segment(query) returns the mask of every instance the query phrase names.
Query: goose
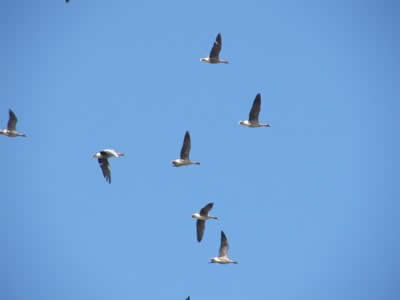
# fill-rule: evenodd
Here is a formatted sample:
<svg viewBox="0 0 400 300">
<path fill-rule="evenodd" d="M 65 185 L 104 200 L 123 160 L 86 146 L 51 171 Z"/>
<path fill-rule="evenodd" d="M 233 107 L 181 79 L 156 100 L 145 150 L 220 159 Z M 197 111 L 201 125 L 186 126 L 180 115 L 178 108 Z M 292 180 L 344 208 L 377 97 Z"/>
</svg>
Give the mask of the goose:
<svg viewBox="0 0 400 300">
<path fill-rule="evenodd" d="M 189 155 L 191 147 L 191 142 L 190 135 L 188 131 L 187 130 L 184 137 L 184 141 L 181 150 L 180 154 L 180 158 L 172 161 L 172 163 L 174 167 L 178 167 L 187 165 L 191 165 L 195 164 L 196 165 L 200 165 L 200 162 L 195 161 L 191 161 L 189 158 Z"/>
<path fill-rule="evenodd" d="M 9 118 L 7 126 L 7 129 L 4 129 L 0 130 L 0 134 L 10 137 L 18 137 L 16 136 L 26 137 L 26 134 L 20 133 L 16 130 L 16 124 L 18 120 L 14 112 L 10 109 L 9 110 Z"/>
<path fill-rule="evenodd" d="M 223 63 L 228 64 L 229 62 L 225 60 L 223 60 L 219 58 L 219 54 L 221 50 L 222 46 L 222 40 L 221 33 L 218 33 L 216 39 L 210 52 L 210 53 L 209 57 L 201 58 L 200 61 L 212 64 Z"/>
<path fill-rule="evenodd" d="M 231 260 L 228 256 L 228 247 L 229 249 L 228 241 L 224 232 L 222 230 L 221 232 L 221 242 L 219 251 L 219 255 L 218 257 L 214 257 L 210 259 L 210 263 L 228 264 L 230 263 L 237 264 L 238 262 L 234 260 Z"/>
<path fill-rule="evenodd" d="M 103 175 L 108 183 L 110 184 L 111 182 L 111 176 L 110 165 L 108 161 L 108 158 L 115 157 L 119 157 L 124 156 L 124 153 L 118 152 L 113 149 L 103 149 L 93 155 L 94 158 L 98 158 L 98 161 L 102 171 Z"/>
<path fill-rule="evenodd" d="M 268 124 L 264 124 L 259 122 L 259 116 L 261 105 L 261 96 L 259 92 L 256 96 L 249 114 L 249 120 L 240 121 L 239 124 L 250 128 L 266 127 L 270 127 L 270 125 Z"/>
<path fill-rule="evenodd" d="M 203 207 L 200 211 L 200 213 L 193 213 L 191 217 L 197 219 L 196 225 L 197 233 L 197 238 L 198 242 L 201 242 L 205 229 L 205 221 L 209 219 L 218 219 L 217 217 L 209 215 L 209 211 L 213 208 L 213 203 L 208 203 L 207 205 Z"/>
</svg>

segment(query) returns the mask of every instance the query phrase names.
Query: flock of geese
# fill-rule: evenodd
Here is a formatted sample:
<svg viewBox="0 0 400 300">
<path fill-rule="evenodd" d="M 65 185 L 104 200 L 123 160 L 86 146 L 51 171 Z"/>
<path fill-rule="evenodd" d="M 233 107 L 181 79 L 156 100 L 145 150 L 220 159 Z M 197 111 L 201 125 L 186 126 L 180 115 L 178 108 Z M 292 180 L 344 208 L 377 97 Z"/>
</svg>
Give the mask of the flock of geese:
<svg viewBox="0 0 400 300">
<path fill-rule="evenodd" d="M 111 174 L 109 158 L 124 156 L 124 153 L 111 149 L 104 149 L 92 155 L 97 159 L 106 182 L 111 183 Z M 201 242 L 204 234 L 206 221 L 210 219 L 219 219 L 215 216 L 209 215 L 210 210 L 213 208 L 213 203 L 208 203 L 198 212 L 192 214 L 192 218 L 196 219 L 197 242 Z M 240 125 L 251 128 L 266 127 L 270 127 L 269 123 L 259 123 L 259 115 L 261 108 L 261 96 L 258 92 L 253 102 L 249 115 L 248 120 L 239 121 Z M 191 140 L 189 131 L 186 131 L 180 153 L 180 157 L 172 161 L 172 167 L 179 167 L 193 165 L 200 165 L 200 162 L 190 160 Z M 211 258 L 209 263 L 228 264 L 237 264 L 238 262 L 228 257 L 228 240 L 224 232 L 225 231 L 221 231 L 220 246 L 218 256 Z M 222 38 L 219 32 L 208 57 L 202 58 L 199 61 L 211 64 L 216 64 L 220 63 L 229 64 L 227 60 L 220 59 L 219 55 L 222 48 Z M 9 108 L 9 118 L 6 129 L 0 130 L 0 134 L 9 137 L 26 137 L 26 134 L 17 131 L 16 126 L 18 119 L 13 111 Z M 186 300 L 191 300 L 189 295 Z M 64 0 L 67 4 L 69 0 Z"/>
</svg>

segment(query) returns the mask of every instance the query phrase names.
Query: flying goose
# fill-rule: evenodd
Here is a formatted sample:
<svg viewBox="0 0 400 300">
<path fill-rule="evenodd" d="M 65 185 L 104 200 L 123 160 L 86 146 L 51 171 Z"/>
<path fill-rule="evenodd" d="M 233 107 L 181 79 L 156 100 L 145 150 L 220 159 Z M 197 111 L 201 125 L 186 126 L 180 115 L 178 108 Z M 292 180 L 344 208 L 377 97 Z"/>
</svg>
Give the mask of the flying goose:
<svg viewBox="0 0 400 300">
<path fill-rule="evenodd" d="M 229 247 L 227 238 L 223 231 L 221 231 L 221 242 L 219 251 L 219 255 L 218 257 L 214 257 L 210 259 L 210 263 L 228 264 L 231 263 L 237 264 L 239 262 L 230 259 L 228 256 L 228 249 Z"/>
<path fill-rule="evenodd" d="M 98 158 L 98 161 L 102 171 L 103 175 L 108 183 L 111 183 L 111 176 L 110 165 L 108 161 L 108 158 L 115 157 L 119 157 L 124 156 L 124 153 L 118 152 L 112 149 L 105 149 L 98 152 L 93 155 L 94 158 Z"/>
<path fill-rule="evenodd" d="M 210 53 L 209 57 L 201 58 L 200 61 L 212 64 L 223 63 L 228 64 L 229 62 L 225 60 L 223 60 L 219 58 L 219 54 L 221 50 L 222 46 L 222 38 L 220 33 L 218 33 L 218 34 L 211 50 Z"/>
<path fill-rule="evenodd" d="M 197 219 L 196 225 L 197 231 L 197 239 L 199 243 L 202 239 L 205 229 L 205 221 L 209 219 L 218 219 L 217 217 L 209 215 L 209 211 L 213 208 L 213 203 L 208 203 L 207 205 L 203 207 L 200 211 L 200 213 L 193 213 L 191 217 Z"/>
<path fill-rule="evenodd" d="M 188 165 L 194 165 L 192 164 L 200 165 L 200 162 L 195 161 L 191 161 L 189 158 L 189 155 L 191 147 L 191 142 L 190 135 L 188 131 L 187 130 L 184 137 L 184 141 L 181 150 L 180 154 L 180 158 L 172 161 L 172 163 L 174 167 L 178 167 Z"/>
<path fill-rule="evenodd" d="M 259 116 L 261 105 L 261 96 L 259 92 L 256 96 L 249 114 L 249 120 L 241 121 L 240 120 L 239 124 L 250 128 L 265 127 L 270 127 L 270 125 L 268 124 L 264 124 L 259 122 Z"/>
<path fill-rule="evenodd" d="M 9 111 L 9 118 L 7 126 L 7 129 L 4 129 L 0 130 L 0 134 L 10 137 L 15 137 L 19 136 L 26 137 L 26 134 L 20 133 L 16 130 L 16 124 L 18 120 L 16 116 L 12 110 L 10 108 Z"/>
</svg>

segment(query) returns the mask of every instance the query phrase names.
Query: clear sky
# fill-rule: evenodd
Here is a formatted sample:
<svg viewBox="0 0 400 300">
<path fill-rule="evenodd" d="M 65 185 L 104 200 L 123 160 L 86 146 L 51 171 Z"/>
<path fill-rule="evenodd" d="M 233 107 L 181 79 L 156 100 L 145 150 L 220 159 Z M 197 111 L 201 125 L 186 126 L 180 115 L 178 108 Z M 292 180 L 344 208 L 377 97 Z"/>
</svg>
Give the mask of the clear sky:
<svg viewBox="0 0 400 300">
<path fill-rule="evenodd" d="M 398 1 L 312 1 L 190 1 L 72 0 L 66 5 L 63 0 L 1 0 L 0 5 L 0 127 L 5 128 L 10 107 L 20 119 L 16 127 L 29 137 L 11 139 L 0 135 L 1 170 L 0 175 L 0 300 L 40 300 L 183 299 L 232 300 L 255 299 L 288 300 L 400 300 L 400 212 L 398 180 L 400 73 L 399 21 L 400 5 Z M 213 214 L 219 217 L 219 221 L 209 220 L 202 243 L 196 241 L 195 222 L 190 215 L 209 202 L 214 202 Z M 270 122 L 271 128 L 248 129 L 238 125 L 238 121 L 246 119 L 256 93 L 263 95 L 260 120 Z M 104 148 L 113 148 L 126 154 L 123 158 L 111 159 L 112 184 L 107 184 L 93 154 Z M 185 130 L 190 130 L 192 141 L 191 158 L 201 162 L 200 166 L 173 168 L 170 161 L 178 157 Z M 224 230 L 230 242 L 230 257 L 239 261 L 238 265 L 208 265 L 208 259 L 218 254 L 220 230 Z M 229 65 L 208 65 L 198 60 L 207 55 L 218 32 L 222 33 L 223 45 L 221 57 L 230 61 Z"/>
</svg>

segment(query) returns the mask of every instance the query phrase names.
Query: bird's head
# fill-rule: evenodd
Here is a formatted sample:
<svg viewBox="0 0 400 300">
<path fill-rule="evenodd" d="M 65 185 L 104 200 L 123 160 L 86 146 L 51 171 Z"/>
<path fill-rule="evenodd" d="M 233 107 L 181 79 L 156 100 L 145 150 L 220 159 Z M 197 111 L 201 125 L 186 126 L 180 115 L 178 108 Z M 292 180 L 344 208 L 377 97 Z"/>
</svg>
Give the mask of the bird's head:
<svg viewBox="0 0 400 300">
<path fill-rule="evenodd" d="M 95 158 L 99 158 L 100 157 L 100 153 L 96 152 L 98 153 L 93 154 L 92 157 Z"/>
<path fill-rule="evenodd" d="M 245 125 L 245 121 L 239 121 L 240 126 L 241 125 Z"/>
<path fill-rule="evenodd" d="M 209 262 L 210 263 L 216 263 L 216 262 L 215 258 L 211 258 Z"/>
<path fill-rule="evenodd" d="M 201 58 L 200 61 L 203 62 L 207 62 L 209 60 L 206 58 Z"/>
<path fill-rule="evenodd" d="M 176 167 L 177 166 L 177 162 L 174 160 L 172 161 L 171 162 L 173 167 Z"/>
</svg>

